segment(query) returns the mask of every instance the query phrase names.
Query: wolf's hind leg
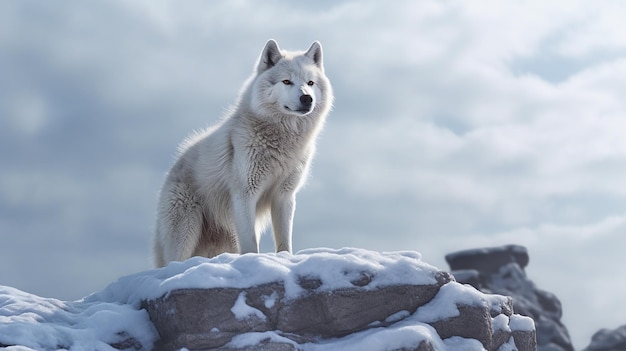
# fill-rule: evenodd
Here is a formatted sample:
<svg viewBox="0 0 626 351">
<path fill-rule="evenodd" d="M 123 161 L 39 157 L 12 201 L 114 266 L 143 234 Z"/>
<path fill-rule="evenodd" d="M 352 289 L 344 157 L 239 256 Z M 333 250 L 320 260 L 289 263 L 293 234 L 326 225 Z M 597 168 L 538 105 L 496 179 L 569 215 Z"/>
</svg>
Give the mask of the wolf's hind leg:
<svg viewBox="0 0 626 351">
<path fill-rule="evenodd" d="M 160 228 L 164 231 L 162 236 L 163 244 L 163 257 L 165 262 L 174 261 L 183 261 L 193 256 L 198 246 L 202 230 L 202 211 L 200 203 L 187 184 L 180 183 L 175 183 L 169 188 L 168 199 L 162 206 L 166 207 L 161 209 L 162 222 L 165 228 Z"/>
</svg>

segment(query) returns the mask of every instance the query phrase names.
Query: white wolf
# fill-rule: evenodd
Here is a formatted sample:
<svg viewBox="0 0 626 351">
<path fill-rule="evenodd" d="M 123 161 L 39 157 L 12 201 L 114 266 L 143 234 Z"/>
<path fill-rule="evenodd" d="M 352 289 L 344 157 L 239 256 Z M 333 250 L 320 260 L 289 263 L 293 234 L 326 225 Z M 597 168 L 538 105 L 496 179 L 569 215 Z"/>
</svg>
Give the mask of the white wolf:
<svg viewBox="0 0 626 351">
<path fill-rule="evenodd" d="M 288 52 L 280 50 L 275 40 L 269 40 L 262 52 L 253 75 L 246 83 L 237 102 L 230 112 L 218 125 L 190 137 L 181 144 L 179 157 L 169 172 L 160 193 L 154 247 L 155 266 L 160 267 L 171 261 L 184 260 L 193 256 L 214 256 L 224 252 L 258 252 L 259 235 L 269 223 L 270 217 L 273 228 L 276 251 L 292 251 L 292 227 L 295 208 L 295 194 L 305 181 L 315 148 L 315 140 L 331 107 L 333 98 L 331 86 L 324 72 L 321 44 L 315 41 L 306 52 Z"/>
</svg>

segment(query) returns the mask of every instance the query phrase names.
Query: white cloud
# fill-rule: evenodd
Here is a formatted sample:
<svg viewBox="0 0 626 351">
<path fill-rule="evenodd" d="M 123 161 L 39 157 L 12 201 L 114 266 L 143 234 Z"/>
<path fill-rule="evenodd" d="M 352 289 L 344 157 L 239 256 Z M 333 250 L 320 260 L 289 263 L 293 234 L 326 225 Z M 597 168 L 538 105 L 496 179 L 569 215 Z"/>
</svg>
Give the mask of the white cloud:
<svg viewBox="0 0 626 351">
<path fill-rule="evenodd" d="M 623 52 L 624 45 L 626 44 L 626 35 L 623 31 L 615 29 L 623 26 L 623 14 L 626 13 L 626 7 L 621 1 L 608 1 L 601 7 L 597 7 L 587 3 L 579 4 L 584 6 L 575 6 L 578 10 L 578 15 L 575 22 L 565 30 L 564 37 L 561 43 L 556 46 L 556 50 L 563 55 L 577 57 L 595 55 L 599 53 L 611 52 L 617 49 Z"/>
</svg>

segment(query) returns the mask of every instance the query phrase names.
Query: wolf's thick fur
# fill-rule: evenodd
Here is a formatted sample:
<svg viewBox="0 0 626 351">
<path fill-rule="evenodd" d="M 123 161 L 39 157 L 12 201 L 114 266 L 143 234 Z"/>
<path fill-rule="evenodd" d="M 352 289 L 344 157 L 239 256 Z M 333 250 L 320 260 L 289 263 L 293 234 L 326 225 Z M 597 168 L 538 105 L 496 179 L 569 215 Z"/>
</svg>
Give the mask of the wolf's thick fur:
<svg viewBox="0 0 626 351">
<path fill-rule="evenodd" d="M 190 137 L 181 144 L 179 157 L 169 172 L 160 193 L 154 247 L 155 266 L 160 267 L 173 260 L 180 261 L 197 255 L 210 257 L 225 252 L 258 252 L 259 234 L 272 220 L 276 251 L 292 251 L 292 227 L 295 208 L 295 194 L 304 182 L 315 148 L 315 140 L 332 105 L 332 89 L 323 69 L 322 50 L 320 42 L 314 42 L 306 52 L 282 52 L 274 40 L 269 40 L 263 50 L 254 73 L 244 87 L 238 101 L 230 113 L 216 126 Z"/>
</svg>

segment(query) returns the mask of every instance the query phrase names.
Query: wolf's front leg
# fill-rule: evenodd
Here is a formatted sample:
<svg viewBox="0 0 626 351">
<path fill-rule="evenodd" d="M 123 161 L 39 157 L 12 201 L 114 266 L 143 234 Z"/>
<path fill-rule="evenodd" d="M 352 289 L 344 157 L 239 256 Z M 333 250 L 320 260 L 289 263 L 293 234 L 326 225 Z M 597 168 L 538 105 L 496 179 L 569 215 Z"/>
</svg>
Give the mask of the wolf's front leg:
<svg viewBox="0 0 626 351">
<path fill-rule="evenodd" d="M 276 252 L 285 251 L 292 252 L 292 237 L 293 219 L 295 211 L 295 194 L 285 194 L 273 200 L 271 206 L 271 215 L 274 234 Z"/>
<path fill-rule="evenodd" d="M 246 194 L 237 194 L 233 196 L 234 217 L 239 243 L 240 253 L 257 253 L 259 252 L 257 236 L 255 230 L 256 203 L 252 197 Z"/>
</svg>

